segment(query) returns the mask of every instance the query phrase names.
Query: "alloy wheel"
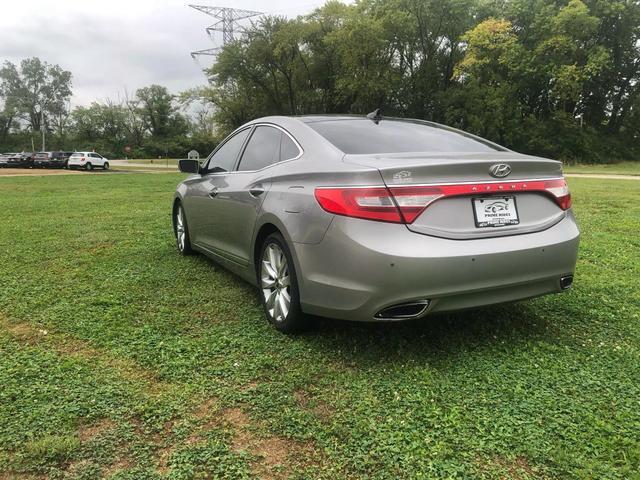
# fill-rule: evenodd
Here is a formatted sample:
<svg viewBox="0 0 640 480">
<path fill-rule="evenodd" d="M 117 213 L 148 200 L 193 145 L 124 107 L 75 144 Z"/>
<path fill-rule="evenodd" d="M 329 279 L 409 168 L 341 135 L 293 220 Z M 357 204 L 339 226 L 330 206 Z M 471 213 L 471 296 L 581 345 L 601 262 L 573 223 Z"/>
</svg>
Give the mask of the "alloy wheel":
<svg viewBox="0 0 640 480">
<path fill-rule="evenodd" d="M 289 268 L 286 257 L 280 246 L 275 243 L 269 243 L 264 251 L 261 263 L 261 286 L 267 311 L 271 318 L 277 322 L 283 322 L 287 317 L 291 307 L 291 288 Z"/>
<path fill-rule="evenodd" d="M 181 252 L 185 250 L 186 234 L 184 216 L 182 207 L 178 207 L 176 214 L 176 234 L 178 247 Z"/>
</svg>

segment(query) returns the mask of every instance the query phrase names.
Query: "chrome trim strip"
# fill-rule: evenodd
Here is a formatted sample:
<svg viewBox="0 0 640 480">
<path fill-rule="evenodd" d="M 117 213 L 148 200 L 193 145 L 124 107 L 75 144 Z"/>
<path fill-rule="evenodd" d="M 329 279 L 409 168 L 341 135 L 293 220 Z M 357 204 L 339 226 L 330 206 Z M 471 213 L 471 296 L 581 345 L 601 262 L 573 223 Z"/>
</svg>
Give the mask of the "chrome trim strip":
<svg viewBox="0 0 640 480">
<path fill-rule="evenodd" d="M 364 186 L 356 185 L 346 185 L 324 186 L 319 186 L 315 188 L 319 189 L 352 188 L 363 188 L 361 189 L 370 188 L 406 188 L 428 186 L 450 186 L 463 185 L 486 184 L 504 184 L 517 183 L 542 181 L 565 180 L 565 177 L 549 177 L 547 178 L 521 179 L 516 179 L 509 181 L 502 180 L 498 181 L 474 181 L 460 182 L 438 183 L 403 184 L 396 184 L 362 185 Z"/>
<path fill-rule="evenodd" d="M 395 304 L 384 308 L 374 315 L 374 318 L 378 320 L 404 320 L 417 318 L 423 315 L 432 302 L 427 299 L 422 300 L 398 304 Z M 398 315 L 386 317 L 384 316 L 378 316 L 383 312 L 390 309 L 397 308 L 407 307 L 410 306 L 423 306 L 417 313 L 409 315 Z"/>
<path fill-rule="evenodd" d="M 298 141 L 285 129 L 276 124 L 264 122 L 256 123 L 252 124 L 247 128 L 251 128 L 250 135 L 243 145 L 240 155 L 240 159 L 235 161 L 238 164 L 234 164 L 234 170 L 223 172 L 210 172 L 202 174 L 207 176 L 212 175 L 219 175 L 240 174 L 260 172 L 264 170 L 286 162 L 298 160 L 304 153 L 304 150 Z M 292 140 L 298 149 L 298 155 L 292 158 L 283 160 L 266 166 L 258 170 L 236 170 L 239 166 L 246 147 L 250 141 L 254 131 L 257 126 L 266 126 L 280 130 Z M 209 158 L 214 155 L 221 145 L 216 148 L 208 158 L 207 163 Z M 241 130 L 237 130 L 238 134 Z"/>
</svg>

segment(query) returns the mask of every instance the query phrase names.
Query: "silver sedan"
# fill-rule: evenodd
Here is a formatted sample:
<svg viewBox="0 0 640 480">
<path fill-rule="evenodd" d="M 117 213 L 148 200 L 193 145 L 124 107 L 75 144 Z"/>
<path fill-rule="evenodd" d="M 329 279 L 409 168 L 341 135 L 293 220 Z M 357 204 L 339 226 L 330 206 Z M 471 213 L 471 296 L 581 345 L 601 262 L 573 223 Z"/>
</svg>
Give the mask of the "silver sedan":
<svg viewBox="0 0 640 480">
<path fill-rule="evenodd" d="M 571 208 L 571 198 L 559 161 L 519 154 L 481 138 L 445 126 L 423 121 L 381 117 L 376 111 L 366 117 L 347 116 L 266 117 L 248 123 L 230 134 L 202 164 L 194 160 L 180 160 L 180 170 L 192 174 L 176 188 L 173 206 L 174 231 L 180 253 L 201 252 L 258 287 L 267 319 L 279 330 L 289 333 L 306 327 L 312 315 L 362 321 L 410 320 L 430 314 L 524 299 L 567 290 L 572 284 L 580 236 Z"/>
</svg>

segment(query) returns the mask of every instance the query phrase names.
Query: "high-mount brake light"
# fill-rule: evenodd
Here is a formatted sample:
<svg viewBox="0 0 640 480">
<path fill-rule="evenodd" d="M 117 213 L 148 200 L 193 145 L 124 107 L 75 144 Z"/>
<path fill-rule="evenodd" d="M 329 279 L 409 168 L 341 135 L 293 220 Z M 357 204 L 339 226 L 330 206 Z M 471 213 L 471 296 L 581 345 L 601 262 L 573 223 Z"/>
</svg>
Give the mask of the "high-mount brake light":
<svg viewBox="0 0 640 480">
<path fill-rule="evenodd" d="M 551 196 L 562 210 L 571 208 L 571 197 L 565 178 L 556 179 L 544 180 L 467 183 L 415 186 L 394 186 L 319 188 L 315 189 L 315 196 L 321 207 L 330 213 L 352 217 L 397 223 L 411 223 L 432 203 L 442 198 L 458 196 L 501 194 L 519 192 L 540 192 Z"/>
</svg>

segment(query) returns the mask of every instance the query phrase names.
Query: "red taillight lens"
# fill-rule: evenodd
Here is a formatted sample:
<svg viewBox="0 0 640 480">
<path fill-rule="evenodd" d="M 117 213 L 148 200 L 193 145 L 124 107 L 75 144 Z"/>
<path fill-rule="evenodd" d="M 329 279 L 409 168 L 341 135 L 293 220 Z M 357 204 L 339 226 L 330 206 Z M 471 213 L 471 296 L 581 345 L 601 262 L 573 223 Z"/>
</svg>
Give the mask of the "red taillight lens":
<svg viewBox="0 0 640 480">
<path fill-rule="evenodd" d="M 322 208 L 331 213 L 353 217 L 398 223 L 411 223 L 432 203 L 441 198 L 456 196 L 491 194 L 504 194 L 510 192 L 542 192 L 552 196 L 561 209 L 566 210 L 571 207 L 571 198 L 566 181 L 562 179 L 505 182 L 471 183 L 419 186 L 366 187 L 322 188 L 315 189 L 315 196 Z"/>
<path fill-rule="evenodd" d="M 389 191 L 386 187 L 375 187 L 371 188 L 320 188 L 315 190 L 315 196 L 322 208 L 331 213 L 353 217 L 398 223 L 402 223 L 402 219 Z"/>
<path fill-rule="evenodd" d="M 560 207 L 564 210 L 566 210 L 570 208 L 572 204 L 571 196 L 569 190 L 566 180 L 563 178 L 561 179 L 548 180 L 544 182 L 544 189 L 553 196 Z"/>
</svg>

